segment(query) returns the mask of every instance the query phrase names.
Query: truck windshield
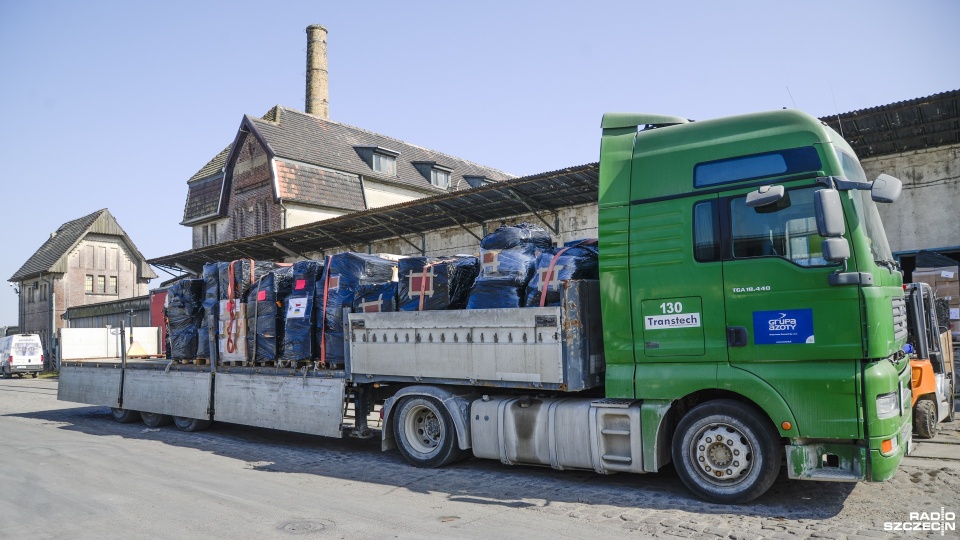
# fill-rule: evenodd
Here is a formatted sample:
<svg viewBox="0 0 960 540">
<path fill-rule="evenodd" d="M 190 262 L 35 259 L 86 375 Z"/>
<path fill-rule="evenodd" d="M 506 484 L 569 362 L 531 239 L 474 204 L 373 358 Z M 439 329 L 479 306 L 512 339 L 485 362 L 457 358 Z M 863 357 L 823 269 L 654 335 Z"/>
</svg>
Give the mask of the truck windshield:
<svg viewBox="0 0 960 540">
<path fill-rule="evenodd" d="M 894 260 L 876 204 L 872 199 L 868 190 L 851 190 L 851 195 L 858 218 L 869 243 L 873 260 L 880 265 L 893 265 Z M 851 181 L 868 183 L 865 173 L 856 158 L 837 148 L 836 151 L 843 170 L 844 176 Z"/>
</svg>

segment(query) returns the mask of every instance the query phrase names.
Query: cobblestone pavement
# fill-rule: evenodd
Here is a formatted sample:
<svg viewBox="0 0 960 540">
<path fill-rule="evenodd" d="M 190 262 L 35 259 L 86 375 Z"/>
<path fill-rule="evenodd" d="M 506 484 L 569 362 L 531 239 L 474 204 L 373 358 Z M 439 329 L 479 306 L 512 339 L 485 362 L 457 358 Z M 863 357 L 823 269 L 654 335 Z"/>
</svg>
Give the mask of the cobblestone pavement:
<svg viewBox="0 0 960 540">
<path fill-rule="evenodd" d="M 216 467 L 225 459 L 242 463 L 242 472 L 293 474 L 258 475 L 268 483 L 289 482 L 292 475 L 303 489 L 358 491 L 370 506 L 388 515 L 414 512 L 423 517 L 422 528 L 402 522 L 395 531 L 389 528 L 363 529 L 355 522 L 335 524 L 337 513 L 329 511 L 336 501 L 315 505 L 317 515 L 309 515 L 310 504 L 298 510 L 301 520 L 277 521 L 276 530 L 286 534 L 350 538 L 377 537 L 426 538 L 488 538 L 496 536 L 534 538 L 583 537 L 588 530 L 593 538 L 710 538 L 749 539 L 942 537 L 940 532 L 906 532 L 889 530 L 895 523 L 916 521 L 935 527 L 955 522 L 928 516 L 911 520 L 910 512 L 960 512 L 960 433 L 956 424 L 945 424 L 935 441 L 919 443 L 920 457 L 908 458 L 893 480 L 883 483 L 834 483 L 791 481 L 783 475 L 768 493 L 751 504 L 731 507 L 705 503 L 689 495 L 671 468 L 658 474 L 601 476 L 590 472 L 562 471 L 533 467 L 508 467 L 492 461 L 471 459 L 442 469 L 419 469 L 408 465 L 394 452 L 380 453 L 379 440 L 337 440 L 221 424 L 201 433 L 183 433 L 170 426 L 151 431 L 142 424 L 114 423 L 108 409 L 55 401 L 55 381 L 17 379 L 0 383 L 0 428 L 45 428 L 53 436 L 64 430 L 81 436 L 79 445 L 98 439 L 117 445 L 143 446 L 158 455 L 175 451 L 177 459 L 193 459 L 202 454 Z M 15 537 L 32 529 L 12 529 L 0 523 L 0 537 Z M 958 537 L 953 531 L 943 537 Z M 0 493 L 0 504 L 8 502 Z M 189 507 L 200 504 L 195 498 Z"/>
</svg>

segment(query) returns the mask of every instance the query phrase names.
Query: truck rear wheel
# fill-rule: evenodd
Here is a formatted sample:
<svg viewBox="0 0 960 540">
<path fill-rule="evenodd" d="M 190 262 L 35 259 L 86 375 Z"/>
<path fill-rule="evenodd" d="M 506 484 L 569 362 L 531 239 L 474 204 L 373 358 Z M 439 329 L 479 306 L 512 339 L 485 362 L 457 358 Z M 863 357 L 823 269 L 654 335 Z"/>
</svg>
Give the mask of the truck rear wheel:
<svg viewBox="0 0 960 540">
<path fill-rule="evenodd" d="M 139 412 L 120 408 L 112 408 L 111 410 L 114 420 L 121 423 L 133 423 L 141 420 L 141 416 Z"/>
<path fill-rule="evenodd" d="M 776 432 L 765 418 L 749 406 L 733 400 L 717 400 L 700 404 L 687 413 L 678 424 L 673 440 L 672 457 L 678 474 L 685 485 L 697 496 L 708 501 L 725 504 L 742 504 L 759 497 L 769 489 L 778 475 L 782 459 Z"/>
<path fill-rule="evenodd" d="M 7 379 L 11 379 L 12 377 L 12 373 L 11 373 L 9 368 L 7 367 L 0 367 L 0 371 L 2 371 L 2 378 Z"/>
<path fill-rule="evenodd" d="M 145 425 L 151 428 L 155 428 L 171 424 L 173 420 L 172 416 L 155 413 L 141 412 L 141 417 Z"/>
<path fill-rule="evenodd" d="M 208 428 L 211 425 L 211 421 L 207 420 L 189 418 L 176 416 L 173 420 L 175 427 L 180 430 L 186 432 L 192 432 L 201 431 Z"/>
<path fill-rule="evenodd" d="M 914 428 L 919 438 L 924 439 L 932 439 L 936 434 L 937 416 L 936 405 L 931 399 L 919 399 L 914 406 L 913 416 Z"/>
<path fill-rule="evenodd" d="M 392 425 L 396 442 L 401 455 L 410 463 L 418 467 L 432 468 L 446 465 L 460 458 L 463 452 L 458 445 L 455 425 L 449 414 L 439 401 L 430 397 L 411 396 L 401 399 L 392 415 Z"/>
</svg>

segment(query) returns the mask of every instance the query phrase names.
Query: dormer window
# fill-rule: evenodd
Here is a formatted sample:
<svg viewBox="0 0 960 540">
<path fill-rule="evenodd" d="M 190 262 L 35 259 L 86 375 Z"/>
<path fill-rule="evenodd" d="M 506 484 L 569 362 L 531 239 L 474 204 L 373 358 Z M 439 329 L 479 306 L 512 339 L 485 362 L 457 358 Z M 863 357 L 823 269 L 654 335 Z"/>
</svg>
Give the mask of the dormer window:
<svg viewBox="0 0 960 540">
<path fill-rule="evenodd" d="M 442 189 L 446 189 L 449 187 L 450 179 L 450 171 L 435 168 L 431 170 L 431 176 L 430 180 L 433 185 Z"/>
<path fill-rule="evenodd" d="M 395 156 L 373 152 L 373 163 L 372 168 L 378 172 L 388 176 L 396 176 L 396 158 Z"/>
<path fill-rule="evenodd" d="M 492 181 L 483 176 L 464 175 L 464 179 L 471 188 L 475 188 L 492 182 Z"/>
<path fill-rule="evenodd" d="M 453 169 L 439 164 L 434 161 L 416 161 L 412 163 L 425 179 L 429 180 L 432 185 L 442 189 L 448 189 L 450 185 L 451 177 Z"/>
<path fill-rule="evenodd" d="M 372 170 L 385 176 L 397 176 L 397 158 L 400 154 L 400 152 L 379 146 L 357 146 L 354 147 L 358 154 Z"/>
</svg>

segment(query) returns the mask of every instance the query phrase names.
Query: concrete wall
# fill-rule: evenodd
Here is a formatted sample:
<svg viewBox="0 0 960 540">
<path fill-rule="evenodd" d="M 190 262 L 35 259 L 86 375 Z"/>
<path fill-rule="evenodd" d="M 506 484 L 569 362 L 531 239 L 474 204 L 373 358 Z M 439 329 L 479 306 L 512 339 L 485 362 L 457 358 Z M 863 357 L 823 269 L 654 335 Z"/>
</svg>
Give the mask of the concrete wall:
<svg viewBox="0 0 960 540">
<path fill-rule="evenodd" d="M 868 178 L 872 180 L 880 173 L 890 174 L 902 180 L 904 187 L 901 197 L 895 204 L 878 204 L 892 250 L 897 252 L 960 246 L 960 145 L 950 145 L 935 148 L 863 159 L 862 163 Z"/>
<path fill-rule="evenodd" d="M 347 213 L 346 211 L 329 208 L 321 208 L 291 203 L 284 203 L 285 211 L 285 228 L 289 228 L 339 216 Z"/>
<path fill-rule="evenodd" d="M 422 192 L 393 185 L 377 182 L 368 178 L 364 178 L 363 185 L 364 198 L 368 208 L 375 208 L 397 204 L 424 197 L 429 195 Z"/>
</svg>

